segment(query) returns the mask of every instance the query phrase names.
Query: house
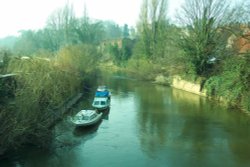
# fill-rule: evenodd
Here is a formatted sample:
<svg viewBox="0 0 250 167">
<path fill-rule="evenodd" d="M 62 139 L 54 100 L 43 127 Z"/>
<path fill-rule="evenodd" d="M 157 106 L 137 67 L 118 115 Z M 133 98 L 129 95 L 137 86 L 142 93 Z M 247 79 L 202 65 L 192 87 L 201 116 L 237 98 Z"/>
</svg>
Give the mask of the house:
<svg viewBox="0 0 250 167">
<path fill-rule="evenodd" d="M 242 32 L 242 35 L 236 36 L 235 34 L 231 35 L 228 39 L 227 46 L 227 48 L 232 49 L 233 49 L 239 53 L 242 54 L 250 52 L 250 30 L 249 28 L 245 26 L 241 26 L 240 28 Z"/>
<path fill-rule="evenodd" d="M 248 32 L 244 34 L 236 40 L 235 45 L 236 43 L 236 47 L 239 51 L 239 53 L 245 53 L 250 52 L 250 31 L 248 31 Z"/>
</svg>

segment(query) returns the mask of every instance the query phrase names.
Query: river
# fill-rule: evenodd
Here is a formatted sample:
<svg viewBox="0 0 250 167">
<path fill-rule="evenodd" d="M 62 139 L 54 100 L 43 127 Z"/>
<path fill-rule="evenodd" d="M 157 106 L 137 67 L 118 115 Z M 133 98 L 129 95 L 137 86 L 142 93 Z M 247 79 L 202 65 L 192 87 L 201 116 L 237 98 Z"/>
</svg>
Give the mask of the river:
<svg viewBox="0 0 250 167">
<path fill-rule="evenodd" d="M 0 167 L 96 167 L 100 166 L 105 167 L 187 167 L 219 167 L 223 166 L 228 167 L 250 167 L 250 119 L 248 115 L 232 109 L 228 109 L 215 102 L 191 93 L 171 88 L 138 81 L 127 77 L 122 77 L 119 75 L 113 75 L 103 79 L 99 79 L 98 84 L 104 84 L 108 85 L 112 93 L 111 104 L 110 111 L 105 113 L 102 121 L 93 127 L 87 128 L 75 129 L 70 123 L 69 118 L 82 108 L 90 108 L 94 93 L 94 89 L 87 96 L 68 113 L 62 121 L 57 124 L 54 130 L 55 138 L 50 150 L 43 150 L 31 147 L 22 150 L 16 155 L 8 159 L 0 160 Z"/>
</svg>

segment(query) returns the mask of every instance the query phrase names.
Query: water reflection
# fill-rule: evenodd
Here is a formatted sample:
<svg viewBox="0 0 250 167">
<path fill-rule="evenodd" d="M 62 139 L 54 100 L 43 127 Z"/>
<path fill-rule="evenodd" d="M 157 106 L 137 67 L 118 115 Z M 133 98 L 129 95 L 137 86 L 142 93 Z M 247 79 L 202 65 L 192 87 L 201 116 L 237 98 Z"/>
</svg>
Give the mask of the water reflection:
<svg viewBox="0 0 250 167">
<path fill-rule="evenodd" d="M 139 127 L 138 132 L 140 136 L 141 144 L 143 148 L 151 156 L 162 146 L 164 145 L 167 140 L 166 133 L 165 133 L 167 128 L 168 122 L 168 108 L 162 108 L 162 104 L 164 103 L 164 98 L 165 92 L 161 91 L 160 87 L 150 87 L 147 85 L 146 85 L 139 87 L 136 91 L 136 102 L 138 109 L 138 117 L 137 115 Z"/>
<path fill-rule="evenodd" d="M 94 137 L 95 132 L 97 131 L 99 127 L 102 122 L 102 120 L 98 122 L 98 123 L 91 126 L 83 127 L 76 127 L 73 131 L 73 135 L 76 137 L 82 137 L 89 136 Z"/>
<path fill-rule="evenodd" d="M 107 120 L 109 120 L 110 107 L 109 107 L 105 110 L 101 112 L 103 112 L 102 119 Z"/>
<path fill-rule="evenodd" d="M 240 114 L 234 112 L 229 114 L 233 116 L 234 117 L 231 117 L 225 126 L 225 130 L 229 133 L 228 137 L 228 141 L 229 147 L 234 155 L 234 158 L 239 162 L 241 162 L 241 164 L 249 165 L 250 153 L 249 154 L 250 146 L 250 142 L 249 144 L 250 138 L 250 123 L 248 117 L 242 114 L 238 115 Z"/>
<path fill-rule="evenodd" d="M 177 157 L 173 157 L 175 151 L 185 155 L 180 163 L 174 163 L 177 164 L 190 164 L 187 166 L 213 166 L 224 165 L 219 161 L 212 161 L 215 159 L 225 159 L 225 155 L 232 158 L 223 163 L 228 166 L 235 166 L 234 158 L 237 158 L 241 165 L 249 165 L 250 153 L 249 155 L 250 146 L 249 142 L 250 138 L 250 133 L 249 118 L 239 113 L 232 112 L 218 105 L 213 105 L 213 102 L 191 93 L 185 92 L 175 89 L 168 89 L 157 86 L 152 87 L 142 86 L 136 90 L 137 98 L 138 115 L 137 115 L 139 127 L 138 130 L 139 137 L 142 149 L 149 155 L 153 157 L 158 156 L 163 153 L 167 158 L 167 156 L 171 157 L 169 163 L 176 161 Z M 168 150 L 172 150 L 171 154 Z"/>
</svg>

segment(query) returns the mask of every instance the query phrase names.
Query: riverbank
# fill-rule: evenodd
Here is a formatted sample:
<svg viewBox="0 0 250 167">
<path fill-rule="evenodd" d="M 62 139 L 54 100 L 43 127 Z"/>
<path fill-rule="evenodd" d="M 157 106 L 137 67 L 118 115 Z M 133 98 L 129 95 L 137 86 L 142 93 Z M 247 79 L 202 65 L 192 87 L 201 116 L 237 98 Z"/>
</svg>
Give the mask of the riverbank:
<svg viewBox="0 0 250 167">
<path fill-rule="evenodd" d="M 89 78 L 94 78 L 96 73 L 94 63 L 85 66 L 78 63 L 83 61 L 82 51 L 70 62 L 71 52 L 67 52 L 67 54 L 60 53 L 57 57 L 57 59 L 47 59 L 35 57 L 24 59 L 18 57 L 11 59 L 6 70 L 9 73 L 14 73 L 19 74 L 13 77 L 15 87 L 10 88 L 8 83 L 6 88 L 2 89 L 6 94 L 14 96 L 8 99 L 7 100 L 3 94 L 0 98 L 5 98 L 5 103 L 0 106 L 0 152 L 2 156 L 6 153 L 10 152 L 13 150 L 18 150 L 27 144 L 36 146 L 42 148 L 48 148 L 53 137 L 53 132 L 52 128 L 61 118 L 66 111 L 75 103 L 80 99 L 84 91 L 83 87 L 92 82 Z"/>
<path fill-rule="evenodd" d="M 162 73 L 155 74 L 155 73 L 150 75 L 150 77 L 145 74 L 141 71 L 135 71 L 130 69 L 124 68 L 119 67 L 112 64 L 112 65 L 105 66 L 101 66 L 101 68 L 105 69 L 105 70 L 117 72 L 117 71 L 121 71 L 125 73 L 127 73 L 139 79 L 151 82 L 155 84 L 170 86 L 174 88 L 186 91 L 192 93 L 202 96 L 207 97 L 206 91 L 202 86 L 202 80 L 199 80 L 195 82 L 191 82 L 183 79 L 179 76 L 177 75 L 170 76 L 166 76 Z"/>
<path fill-rule="evenodd" d="M 47 128 L 50 129 L 59 121 L 63 118 L 63 117 L 69 110 L 72 106 L 79 102 L 83 95 L 83 93 L 79 93 L 67 99 L 59 106 L 54 109 L 54 110 L 50 112 L 50 114 L 47 118 L 48 122 L 51 122 L 49 123 Z M 6 148 L 0 148 L 0 159 L 4 158 L 7 155 L 5 154 L 11 151 Z"/>
<path fill-rule="evenodd" d="M 67 111 L 81 99 L 83 95 L 83 93 L 79 93 L 75 95 L 70 98 L 65 100 L 64 103 L 63 103 L 52 112 L 50 113 L 52 113 L 50 119 L 52 119 L 51 121 L 51 125 L 50 123 L 49 128 L 53 127 L 56 123 L 62 119 L 64 114 L 66 114 Z"/>
<path fill-rule="evenodd" d="M 199 80 L 195 82 L 191 82 L 181 78 L 180 76 L 176 75 L 170 77 L 166 77 L 162 75 L 157 75 L 154 80 L 153 83 L 164 85 L 168 85 L 174 88 L 189 92 L 195 94 L 200 95 L 198 96 L 208 97 L 207 93 L 207 90 L 203 88 L 202 82 L 203 81 Z"/>
<path fill-rule="evenodd" d="M 165 77 L 162 75 L 157 75 L 154 80 L 153 83 L 164 85 L 168 85 L 174 88 L 189 92 L 200 96 L 215 100 L 216 101 L 228 107 L 235 107 L 244 112 L 248 114 L 250 114 L 250 111 L 247 110 L 243 108 L 238 104 L 234 102 L 231 102 L 227 97 L 221 96 L 212 96 L 208 94 L 208 90 L 205 88 L 206 80 L 198 79 L 196 81 L 192 82 L 184 79 L 177 75 L 176 75 L 169 77 Z"/>
<path fill-rule="evenodd" d="M 210 85 L 210 81 L 209 79 L 201 78 L 196 78 L 198 79 L 192 81 L 191 79 L 187 80 L 182 77 L 181 76 L 176 74 L 172 75 L 168 75 L 168 73 L 162 69 L 151 67 L 151 73 L 149 72 L 150 70 L 146 70 L 146 72 L 142 69 L 146 67 L 141 68 L 138 65 L 136 70 L 134 70 L 130 68 L 123 68 L 112 65 L 110 66 L 105 66 L 110 70 L 121 71 L 129 74 L 138 79 L 143 80 L 147 82 L 151 82 L 155 84 L 158 84 L 168 86 L 195 94 L 204 97 L 211 99 L 215 101 L 228 107 L 231 107 L 236 108 L 248 114 L 250 113 L 250 111 L 242 106 L 242 102 L 236 102 L 231 100 L 230 97 L 214 92 L 216 90 L 211 90 Z M 213 91 L 212 93 L 210 92 Z"/>
</svg>

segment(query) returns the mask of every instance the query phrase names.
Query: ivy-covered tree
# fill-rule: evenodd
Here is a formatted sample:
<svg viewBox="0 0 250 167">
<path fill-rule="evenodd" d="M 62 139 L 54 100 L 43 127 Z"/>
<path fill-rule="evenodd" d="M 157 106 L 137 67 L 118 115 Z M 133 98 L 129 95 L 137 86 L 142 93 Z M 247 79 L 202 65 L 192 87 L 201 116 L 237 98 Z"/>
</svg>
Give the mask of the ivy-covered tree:
<svg viewBox="0 0 250 167">
<path fill-rule="evenodd" d="M 237 14 L 237 8 L 231 6 L 230 2 L 226 0 L 186 0 L 184 5 L 183 5 L 178 17 L 180 24 L 184 27 L 182 31 L 181 39 L 178 43 L 181 49 L 183 49 L 188 59 L 189 71 L 196 75 L 203 76 L 209 76 L 212 66 L 211 65 L 211 60 L 215 60 L 218 59 L 227 53 L 226 50 L 228 36 L 225 37 L 225 30 L 232 32 L 230 28 L 231 23 L 234 22 Z"/>
</svg>

